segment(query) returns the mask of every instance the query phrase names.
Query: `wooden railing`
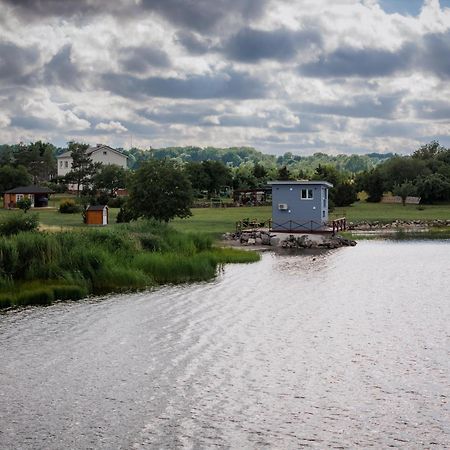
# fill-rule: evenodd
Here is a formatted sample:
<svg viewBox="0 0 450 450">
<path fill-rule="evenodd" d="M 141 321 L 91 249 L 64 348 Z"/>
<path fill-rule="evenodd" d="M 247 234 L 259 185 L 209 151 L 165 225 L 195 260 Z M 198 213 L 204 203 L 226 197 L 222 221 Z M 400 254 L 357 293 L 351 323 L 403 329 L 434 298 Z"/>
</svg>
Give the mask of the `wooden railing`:
<svg viewBox="0 0 450 450">
<path fill-rule="evenodd" d="M 332 222 L 333 235 L 334 233 L 341 231 L 345 231 L 347 228 L 346 218 L 344 217 L 336 219 L 335 218 Z"/>
</svg>

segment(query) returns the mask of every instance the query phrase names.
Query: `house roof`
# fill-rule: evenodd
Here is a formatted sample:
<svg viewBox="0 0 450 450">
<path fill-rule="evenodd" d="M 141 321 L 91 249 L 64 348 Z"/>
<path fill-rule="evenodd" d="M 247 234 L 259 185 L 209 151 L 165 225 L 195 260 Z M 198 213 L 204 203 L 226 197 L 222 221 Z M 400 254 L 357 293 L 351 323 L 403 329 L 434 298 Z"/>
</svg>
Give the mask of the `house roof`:
<svg viewBox="0 0 450 450">
<path fill-rule="evenodd" d="M 13 189 L 3 192 L 6 194 L 46 194 L 55 193 L 50 188 L 33 185 L 29 186 L 21 187 L 17 187 Z"/>
<path fill-rule="evenodd" d="M 97 146 L 91 146 L 86 149 L 86 152 L 89 156 L 93 154 L 94 152 L 102 150 L 108 150 L 120 155 L 126 158 L 129 158 L 121 152 L 113 148 L 106 145 L 100 144 L 95 145 Z M 63 158 L 70 158 L 71 156 L 71 151 L 67 151 L 56 157 L 58 158 L 56 159 Z"/>
<path fill-rule="evenodd" d="M 92 205 L 88 207 L 86 211 L 103 211 L 104 208 L 107 208 L 108 210 L 108 206 L 106 205 Z"/>
<path fill-rule="evenodd" d="M 325 186 L 330 188 L 334 187 L 332 186 L 334 185 L 326 181 L 316 180 L 298 180 L 294 181 L 270 181 L 266 183 L 269 185 L 318 185 Z"/>
</svg>

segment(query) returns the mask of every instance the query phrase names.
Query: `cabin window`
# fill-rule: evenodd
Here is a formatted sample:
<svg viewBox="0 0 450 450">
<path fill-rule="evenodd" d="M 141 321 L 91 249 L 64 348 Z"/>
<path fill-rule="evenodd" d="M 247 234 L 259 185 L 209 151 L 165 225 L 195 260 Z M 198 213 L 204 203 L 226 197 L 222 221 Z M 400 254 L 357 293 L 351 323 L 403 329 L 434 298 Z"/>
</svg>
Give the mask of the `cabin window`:
<svg viewBox="0 0 450 450">
<path fill-rule="evenodd" d="M 60 161 L 60 168 L 63 168 L 63 161 Z"/>
<path fill-rule="evenodd" d="M 306 189 L 301 189 L 301 199 L 313 199 L 313 189 L 308 189 L 304 188 Z"/>
<path fill-rule="evenodd" d="M 68 168 L 68 161 L 65 161 L 65 168 Z"/>
<path fill-rule="evenodd" d="M 327 204 L 327 199 L 325 198 L 323 198 L 323 207 L 326 208 Z"/>
<path fill-rule="evenodd" d="M 322 213 L 322 217 L 325 218 L 326 212 L 325 214 L 325 210 L 323 210 Z"/>
</svg>

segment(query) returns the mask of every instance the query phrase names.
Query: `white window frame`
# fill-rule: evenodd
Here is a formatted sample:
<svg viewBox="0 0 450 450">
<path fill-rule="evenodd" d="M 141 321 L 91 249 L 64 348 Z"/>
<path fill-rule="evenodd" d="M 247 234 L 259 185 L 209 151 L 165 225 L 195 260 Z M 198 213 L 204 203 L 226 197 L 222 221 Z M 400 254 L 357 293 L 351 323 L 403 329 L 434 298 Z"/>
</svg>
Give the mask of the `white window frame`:
<svg viewBox="0 0 450 450">
<path fill-rule="evenodd" d="M 300 193 L 300 199 L 303 200 L 312 200 L 314 199 L 314 195 L 313 190 L 312 188 L 301 188 Z"/>
</svg>

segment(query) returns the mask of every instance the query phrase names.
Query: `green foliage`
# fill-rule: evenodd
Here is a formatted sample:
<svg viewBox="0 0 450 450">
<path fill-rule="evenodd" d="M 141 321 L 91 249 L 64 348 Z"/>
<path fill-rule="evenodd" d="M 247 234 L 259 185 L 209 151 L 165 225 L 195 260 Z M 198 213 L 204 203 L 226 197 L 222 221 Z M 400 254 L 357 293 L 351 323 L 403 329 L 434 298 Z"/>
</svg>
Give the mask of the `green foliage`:
<svg viewBox="0 0 450 450">
<path fill-rule="evenodd" d="M 16 234 L 23 231 L 33 231 L 38 229 L 39 223 L 39 219 L 37 214 L 30 214 L 26 215 L 18 214 L 12 214 L 4 217 L 0 224 L 0 235 L 8 236 Z"/>
<path fill-rule="evenodd" d="M 0 167 L 0 192 L 4 192 L 11 189 L 22 186 L 26 186 L 31 184 L 31 177 L 27 170 L 24 166 L 19 166 L 15 167 L 7 165 Z"/>
<path fill-rule="evenodd" d="M 212 242 L 210 238 L 196 233 L 180 233 L 165 224 L 148 221 L 139 221 L 132 224 L 119 225 L 113 230 L 87 230 L 76 232 L 44 233 L 23 233 L 7 238 L 0 238 L 0 307 L 35 304 L 47 304 L 55 300 L 78 299 L 91 293 L 104 294 L 109 292 L 140 289 L 159 283 L 175 283 L 208 279 L 214 276 L 218 265 L 230 259 L 232 255 L 215 254 L 211 247 Z M 238 253 L 235 257 L 235 262 L 248 260 Z"/>
<path fill-rule="evenodd" d="M 207 191 L 209 197 L 218 194 L 223 187 L 231 185 L 232 181 L 230 169 L 221 161 L 210 161 L 206 160 L 201 162 L 190 162 L 186 164 L 185 171 L 193 188 L 199 192 L 202 191 Z"/>
<path fill-rule="evenodd" d="M 99 169 L 101 165 L 100 163 L 94 163 L 86 151 L 89 147 L 88 145 L 75 142 L 69 142 L 68 150 L 71 151 L 72 165 L 71 171 L 67 174 L 65 178 L 68 183 L 76 184 L 77 188 L 77 195 L 80 195 L 80 190 L 81 186 L 85 187 L 90 182 L 91 178 Z"/>
<path fill-rule="evenodd" d="M 116 193 L 118 189 L 125 188 L 128 173 L 127 170 L 119 166 L 113 164 L 109 164 L 101 167 L 99 171 L 93 176 L 92 181 L 95 190 L 102 191 L 107 191 L 110 197 L 113 197 Z"/>
<path fill-rule="evenodd" d="M 446 178 L 443 174 L 435 173 L 424 177 L 419 177 L 416 181 L 416 189 L 417 193 L 421 198 L 422 203 L 432 203 L 436 201 L 446 201 L 450 200 L 450 178 Z"/>
<path fill-rule="evenodd" d="M 32 204 L 31 199 L 27 198 L 23 198 L 18 201 L 17 202 L 16 204 L 18 208 L 26 213 L 31 209 Z"/>
<path fill-rule="evenodd" d="M 355 202 L 356 202 L 358 198 L 355 186 L 353 183 L 346 181 L 338 184 L 334 189 L 334 196 L 333 200 L 334 206 L 340 207 L 349 206 Z"/>
<path fill-rule="evenodd" d="M 399 184 L 395 185 L 394 186 L 392 191 L 394 195 L 399 196 L 401 197 L 403 206 L 407 205 L 406 204 L 406 199 L 408 196 L 412 196 L 416 194 L 417 190 L 415 185 L 410 181 L 408 181 L 398 185 Z"/>
<path fill-rule="evenodd" d="M 128 188 L 129 192 L 129 196 L 126 208 L 134 218 L 145 217 L 167 222 L 175 217 L 186 217 L 191 214 L 190 209 L 193 200 L 192 189 L 191 185 L 186 175 L 181 169 L 177 167 L 173 161 L 165 160 L 151 160 L 143 164 L 135 173 L 132 177 Z"/>
<path fill-rule="evenodd" d="M 14 303 L 19 306 L 36 305 L 47 305 L 51 304 L 54 300 L 54 296 L 53 289 L 49 288 L 41 288 L 32 290 L 20 292 L 16 297 Z"/>
<path fill-rule="evenodd" d="M 59 212 L 63 214 L 72 214 L 79 213 L 81 210 L 80 206 L 73 200 L 72 199 L 68 199 L 62 201 L 59 206 Z"/>
</svg>

